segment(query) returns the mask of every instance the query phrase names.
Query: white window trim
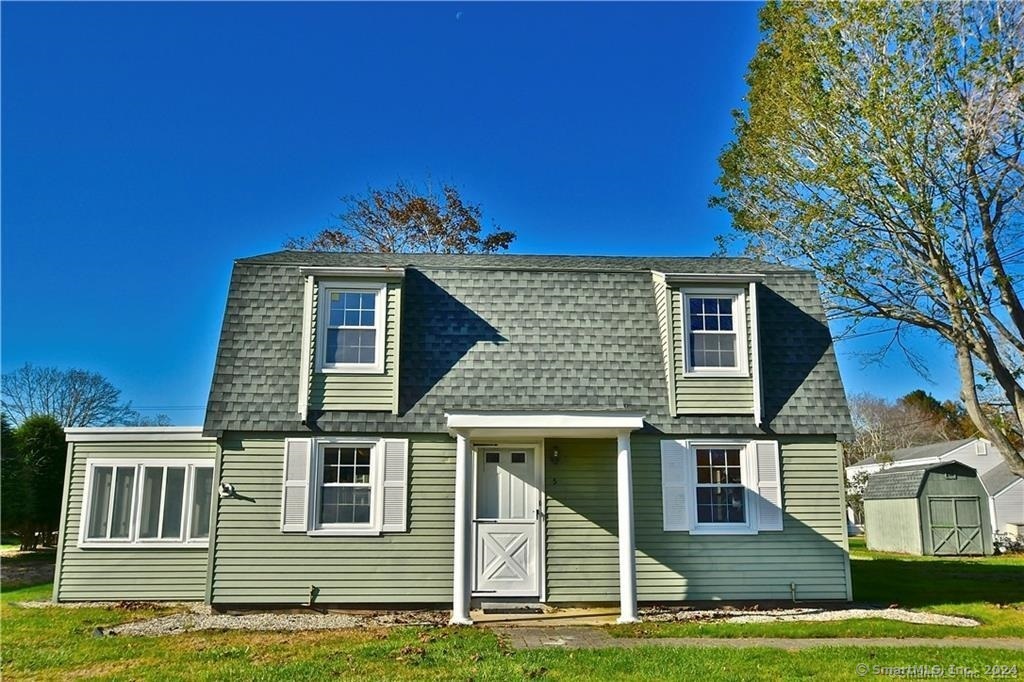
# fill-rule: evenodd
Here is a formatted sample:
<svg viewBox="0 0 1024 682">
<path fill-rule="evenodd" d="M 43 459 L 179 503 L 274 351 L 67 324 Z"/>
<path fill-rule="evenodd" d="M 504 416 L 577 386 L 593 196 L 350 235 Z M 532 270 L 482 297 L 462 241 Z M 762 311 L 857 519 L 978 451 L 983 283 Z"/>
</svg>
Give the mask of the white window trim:
<svg viewBox="0 0 1024 682">
<path fill-rule="evenodd" d="M 86 462 L 86 472 L 82 502 L 79 518 L 79 536 L 77 546 L 82 549 L 108 549 L 132 547 L 173 548 L 209 548 L 209 537 L 190 539 L 195 471 L 198 467 L 214 469 L 213 459 L 100 459 L 88 458 Z M 143 470 L 147 467 L 152 468 L 169 467 L 186 468 L 182 535 L 182 539 L 138 538 L 141 519 L 141 495 Z M 117 467 L 134 469 L 135 477 L 133 482 L 128 537 L 121 539 L 89 539 L 87 533 L 90 519 L 93 473 L 96 467 Z M 162 513 L 165 496 L 161 494 L 160 523 L 162 527 Z M 166 487 L 166 473 L 162 485 Z M 111 509 L 108 514 L 112 513 L 113 503 L 111 498 Z M 110 521 L 108 517 L 108 533 Z"/>
<path fill-rule="evenodd" d="M 748 440 L 719 439 L 687 441 L 686 446 L 690 452 L 689 462 L 692 499 L 693 503 L 688 507 L 690 518 L 690 534 L 695 535 L 758 535 L 757 500 L 756 492 L 751 488 L 756 478 L 756 454 L 753 442 Z M 697 448 L 724 448 L 741 450 L 741 480 L 744 490 L 744 504 L 746 521 L 742 523 L 699 523 L 697 513 L 697 489 L 696 452 Z"/>
<path fill-rule="evenodd" d="M 309 506 L 307 510 L 307 535 L 316 537 L 321 536 L 382 536 L 383 512 L 383 485 L 384 473 L 383 438 L 321 438 L 314 439 L 310 462 L 311 469 L 309 478 L 310 482 Z M 371 492 L 371 517 L 369 523 L 357 524 L 321 524 L 320 519 L 320 502 L 322 487 L 323 470 L 322 461 L 324 448 L 333 446 L 356 447 L 362 446 L 371 448 L 370 488 Z"/>
<path fill-rule="evenodd" d="M 387 284 L 378 282 L 342 283 L 320 282 L 318 292 L 316 350 L 316 371 L 322 373 L 363 374 L 384 374 L 385 355 Z M 328 329 L 329 316 L 330 294 L 335 292 L 356 293 L 371 293 L 376 295 L 375 322 L 374 329 L 376 333 L 375 363 L 326 363 L 326 333 Z M 372 327 L 363 327 L 365 331 Z"/>
<path fill-rule="evenodd" d="M 728 377 L 743 378 L 751 376 L 748 355 L 748 330 L 746 308 L 746 294 L 743 288 L 686 288 L 681 290 L 680 303 L 680 319 L 682 323 L 682 339 L 684 366 L 684 377 Z M 737 366 L 733 368 L 709 367 L 695 367 L 691 365 L 690 348 L 690 318 L 688 301 L 692 297 L 696 298 L 709 297 L 734 297 L 733 316 L 736 338 L 736 358 Z"/>
</svg>

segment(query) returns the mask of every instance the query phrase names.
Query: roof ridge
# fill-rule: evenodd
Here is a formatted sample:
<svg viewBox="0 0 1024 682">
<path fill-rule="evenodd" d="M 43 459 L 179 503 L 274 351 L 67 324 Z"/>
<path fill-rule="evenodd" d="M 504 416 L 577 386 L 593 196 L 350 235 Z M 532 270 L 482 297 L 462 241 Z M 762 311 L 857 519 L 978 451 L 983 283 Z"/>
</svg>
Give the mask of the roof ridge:
<svg viewBox="0 0 1024 682">
<path fill-rule="evenodd" d="M 809 270 L 792 266 L 760 260 L 746 256 L 611 255 L 593 254 L 578 255 L 570 254 L 523 254 L 515 253 L 481 254 L 395 253 L 369 252 L 328 252 L 292 250 L 288 249 L 235 259 L 235 264 L 254 264 L 288 266 L 304 266 L 333 261 L 353 262 L 358 261 L 366 262 L 387 261 L 412 267 L 439 267 L 477 269 L 511 269 L 561 271 L 621 271 L 626 272 L 669 271 L 690 265 L 699 267 L 712 264 L 719 268 L 734 264 L 748 270 L 753 269 L 777 275 L 814 275 Z"/>
</svg>

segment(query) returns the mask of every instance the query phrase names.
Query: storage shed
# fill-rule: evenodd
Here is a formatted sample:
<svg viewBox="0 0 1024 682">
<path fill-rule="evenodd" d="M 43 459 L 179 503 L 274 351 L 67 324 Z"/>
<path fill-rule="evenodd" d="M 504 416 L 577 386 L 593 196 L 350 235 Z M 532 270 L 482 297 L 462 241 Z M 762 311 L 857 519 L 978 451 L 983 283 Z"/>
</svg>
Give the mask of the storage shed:
<svg viewBox="0 0 1024 682">
<path fill-rule="evenodd" d="M 993 554 L 992 533 L 987 494 L 978 477 L 976 470 L 959 462 L 953 461 L 910 467 L 891 468 L 872 475 L 868 480 L 864 494 L 865 529 L 868 548 L 874 550 L 923 555 L 970 555 Z"/>
</svg>

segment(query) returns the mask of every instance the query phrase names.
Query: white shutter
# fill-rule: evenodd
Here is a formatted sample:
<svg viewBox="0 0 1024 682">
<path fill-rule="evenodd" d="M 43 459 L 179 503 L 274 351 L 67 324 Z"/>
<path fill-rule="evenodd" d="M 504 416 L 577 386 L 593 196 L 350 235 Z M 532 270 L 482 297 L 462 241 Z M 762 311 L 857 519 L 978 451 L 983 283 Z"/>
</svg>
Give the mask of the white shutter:
<svg viewBox="0 0 1024 682">
<path fill-rule="evenodd" d="M 663 518 L 663 530 L 668 531 L 691 531 L 691 513 L 690 506 L 693 502 L 693 486 L 691 473 L 691 453 L 682 441 L 665 440 L 661 442 L 661 459 Z"/>
<path fill-rule="evenodd" d="M 381 442 L 384 460 L 382 493 L 383 497 L 383 511 L 382 532 L 403 532 L 407 530 L 408 449 L 408 440 L 402 439 L 386 439 Z"/>
<path fill-rule="evenodd" d="M 306 532 L 308 528 L 307 517 L 308 513 L 309 483 L 311 467 L 310 462 L 312 455 L 312 439 L 286 439 L 284 449 L 281 530 L 287 532 Z"/>
<path fill-rule="evenodd" d="M 783 531 L 782 491 L 780 469 L 779 446 L 777 441 L 753 441 L 756 460 L 756 471 L 757 475 L 755 492 L 757 493 L 758 531 Z"/>
</svg>

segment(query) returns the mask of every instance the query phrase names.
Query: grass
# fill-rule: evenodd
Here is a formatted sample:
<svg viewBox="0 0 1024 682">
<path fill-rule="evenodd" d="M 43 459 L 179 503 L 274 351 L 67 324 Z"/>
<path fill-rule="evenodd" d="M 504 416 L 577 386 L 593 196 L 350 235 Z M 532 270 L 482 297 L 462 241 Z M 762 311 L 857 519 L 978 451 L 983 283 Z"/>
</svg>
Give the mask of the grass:
<svg viewBox="0 0 1024 682">
<path fill-rule="evenodd" d="M 29 609 L 16 606 L 15 602 L 47 598 L 50 587 L 45 585 L 8 591 L 0 597 L 5 642 L 0 660 L 4 679 L 44 679 L 97 678 L 105 679 L 294 680 L 327 678 L 500 680 L 685 679 L 698 676 L 710 680 L 722 679 L 801 678 L 821 675 L 834 679 L 860 679 L 855 666 L 956 665 L 983 670 L 983 666 L 997 664 L 1024 668 L 1024 652 L 975 650 L 940 647 L 856 649 L 826 646 L 797 653 L 765 648 L 737 650 L 650 647 L 585 651 L 544 650 L 509 651 L 491 631 L 481 628 L 405 628 L 299 633 L 202 632 L 158 638 L 92 638 L 92 628 L 157 615 L 161 610 L 81 609 Z"/>
<path fill-rule="evenodd" d="M 482 628 L 399 628 L 297 633 L 203 632 L 157 638 L 91 637 L 92 628 L 168 613 L 168 608 L 121 609 L 116 607 L 71 609 L 20 607 L 17 602 L 50 598 L 51 585 L 3 590 L 0 600 L 3 646 L 0 656 L 0 674 L 5 679 L 41 679 L 98 678 L 103 679 L 296 680 L 332 677 L 373 679 L 576 680 L 603 679 L 787 679 L 820 676 L 841 680 L 862 679 L 856 664 L 892 668 L 909 665 L 964 666 L 982 673 L 991 665 L 1015 666 L 1024 674 L 1024 652 L 957 648 L 945 646 L 886 648 L 845 648 L 823 641 L 821 647 L 798 652 L 761 648 L 743 650 L 648 647 L 583 651 L 547 650 L 511 651 L 489 630 Z M 986 624 L 966 634 L 1024 636 L 1022 601 L 1024 559 L 1002 558 L 980 560 L 946 561 L 869 554 L 859 547 L 853 566 L 857 598 L 980 617 Z M 729 626 L 704 626 L 703 630 L 677 624 L 642 624 L 632 634 L 727 636 L 905 636 L 909 634 L 942 637 L 966 632 L 944 628 L 910 632 L 884 629 L 903 624 L 860 622 L 848 627 L 841 624 L 781 624 Z M 994 604 L 1016 600 L 1014 607 L 1000 608 Z"/>
<path fill-rule="evenodd" d="M 968 629 L 954 626 L 922 625 L 875 619 L 828 622 L 791 622 L 748 624 L 736 624 L 717 622 L 643 623 L 631 626 L 617 626 L 611 629 L 612 635 L 628 637 L 826 637 L 1024 637 L 1024 555 L 975 558 L 916 557 L 867 551 L 862 537 L 850 540 L 853 590 L 856 602 L 884 606 L 893 605 L 946 615 L 970 617 L 980 622 L 980 626 Z"/>
</svg>

